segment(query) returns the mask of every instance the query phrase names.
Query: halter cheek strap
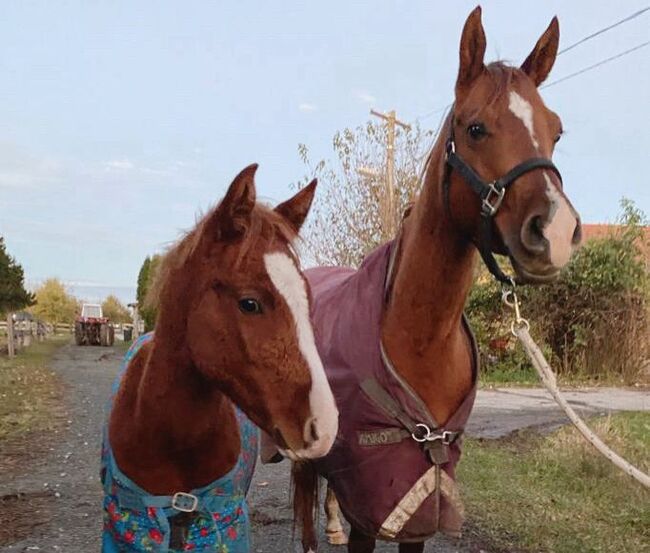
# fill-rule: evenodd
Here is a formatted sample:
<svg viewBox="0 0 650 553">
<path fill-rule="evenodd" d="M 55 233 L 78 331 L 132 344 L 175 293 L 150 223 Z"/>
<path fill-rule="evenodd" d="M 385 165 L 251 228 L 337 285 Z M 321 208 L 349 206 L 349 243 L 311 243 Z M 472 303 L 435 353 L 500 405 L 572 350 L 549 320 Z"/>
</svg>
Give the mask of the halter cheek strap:
<svg viewBox="0 0 650 553">
<path fill-rule="evenodd" d="M 517 165 L 500 178 L 491 182 L 484 181 L 473 168 L 460 157 L 456 152 L 453 128 L 454 119 L 452 114 L 450 135 L 446 145 L 446 170 L 443 184 L 444 202 L 450 212 L 449 195 L 451 183 L 450 174 L 452 170 L 457 171 L 464 181 L 478 196 L 481 202 L 481 219 L 479 225 L 477 238 L 474 242 L 486 266 L 492 275 L 500 282 L 511 284 L 515 282 L 513 278 L 504 274 L 497 262 L 492 251 L 493 219 L 501 205 L 507 190 L 517 179 L 525 174 L 537 169 L 547 169 L 553 171 L 562 183 L 562 178 L 558 169 L 550 159 L 537 157 L 528 159 Z"/>
</svg>

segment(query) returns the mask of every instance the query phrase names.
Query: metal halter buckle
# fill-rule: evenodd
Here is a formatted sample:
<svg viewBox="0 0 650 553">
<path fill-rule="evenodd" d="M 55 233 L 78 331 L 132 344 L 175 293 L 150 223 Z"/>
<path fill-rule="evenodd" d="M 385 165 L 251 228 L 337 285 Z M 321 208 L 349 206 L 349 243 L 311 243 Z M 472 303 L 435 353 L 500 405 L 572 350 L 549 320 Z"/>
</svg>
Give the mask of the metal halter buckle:
<svg viewBox="0 0 650 553">
<path fill-rule="evenodd" d="M 444 431 L 440 433 L 435 433 L 425 424 L 420 423 L 415 426 L 424 430 L 424 434 L 421 438 L 414 433 L 412 433 L 412 437 L 415 441 L 420 443 L 429 442 L 434 442 L 439 440 L 445 445 L 449 445 L 453 442 L 454 433 L 449 431 Z"/>
<path fill-rule="evenodd" d="M 171 506 L 175 509 L 179 511 L 189 513 L 193 512 L 197 510 L 199 501 L 197 497 L 191 494 L 182 492 L 178 492 L 173 495 Z"/>
<path fill-rule="evenodd" d="M 485 216 L 494 216 L 503 201 L 506 189 L 503 187 L 496 187 L 496 181 L 487 184 L 489 190 L 482 202 L 482 211 Z M 494 203 L 490 202 L 494 197 Z"/>
</svg>

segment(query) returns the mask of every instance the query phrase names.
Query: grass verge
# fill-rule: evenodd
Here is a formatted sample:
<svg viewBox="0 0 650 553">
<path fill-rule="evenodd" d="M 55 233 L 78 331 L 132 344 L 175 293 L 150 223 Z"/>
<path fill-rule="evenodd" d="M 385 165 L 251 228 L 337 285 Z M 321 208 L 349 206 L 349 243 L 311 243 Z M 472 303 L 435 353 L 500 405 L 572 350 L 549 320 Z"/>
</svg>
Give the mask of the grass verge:
<svg viewBox="0 0 650 553">
<path fill-rule="evenodd" d="M 59 384 L 56 377 L 48 368 L 49 361 L 56 350 L 70 341 L 69 335 L 60 337 L 53 337 L 44 342 L 37 342 L 19 352 L 16 358 L 0 357 L 0 440 L 36 430 L 47 430 L 52 424 L 52 415 L 60 393 Z"/>
<path fill-rule="evenodd" d="M 504 387 L 538 387 L 542 386 L 541 380 L 532 365 L 527 361 L 518 365 L 506 363 L 498 363 L 488 367 L 482 366 L 479 375 L 479 384 L 481 388 Z M 640 372 L 636 379 L 631 381 L 613 373 L 605 373 L 595 378 L 594 373 L 578 372 L 556 374 L 558 383 L 562 387 L 625 387 L 646 388 L 650 387 L 650 373 Z"/>
<path fill-rule="evenodd" d="M 613 466 L 590 446 L 573 427 L 566 427 L 544 438 L 527 432 L 509 440 L 493 441 L 466 440 L 462 461 L 459 465 L 459 477 L 470 521 L 478 526 L 494 550 L 566 553 L 610 553 L 650 551 L 650 492 Z M 646 473 L 650 468 L 650 413 L 625 413 L 591 420 L 590 425 L 611 447 Z"/>
</svg>

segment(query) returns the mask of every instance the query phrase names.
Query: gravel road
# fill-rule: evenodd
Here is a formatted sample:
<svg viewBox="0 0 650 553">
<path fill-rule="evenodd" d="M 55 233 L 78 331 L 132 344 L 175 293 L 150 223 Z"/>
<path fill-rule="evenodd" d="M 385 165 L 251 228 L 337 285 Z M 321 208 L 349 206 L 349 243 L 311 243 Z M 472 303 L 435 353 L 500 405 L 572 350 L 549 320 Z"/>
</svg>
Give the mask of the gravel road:
<svg viewBox="0 0 650 553">
<path fill-rule="evenodd" d="M 66 399 L 63 428 L 48 441 L 45 454 L 25 456 L 25 462 L 0 478 L 0 500 L 13 497 L 17 502 L 24 501 L 33 519 L 33 526 L 25 539 L 0 548 L 0 553 L 40 551 L 44 552 L 89 553 L 98 552 L 101 523 L 100 501 L 101 493 L 98 477 L 99 446 L 103 407 L 120 363 L 121 353 L 114 348 L 77 347 L 71 344 L 59 349 L 51 368 L 62 378 L 66 392 Z M 468 430 L 471 435 L 492 438 L 504 436 L 519 428 L 530 427 L 554 428 L 563 422 L 562 416 L 550 397 L 543 390 L 481 390 Z M 281 553 L 299 551 L 297 543 L 293 541 L 289 496 L 288 462 L 277 465 L 258 467 L 249 498 L 253 514 L 253 551 L 260 553 Z M 586 414 L 622 409 L 650 410 L 650 398 L 647 392 L 599 389 L 594 391 L 578 391 L 567 394 L 573 405 Z M 429 542 L 425 551 L 443 553 L 476 553 L 480 549 L 472 543 L 447 541 L 441 538 Z M 319 551 L 343 553 L 345 548 L 334 548 L 323 544 Z M 377 552 L 396 551 L 396 546 L 382 543 Z"/>
</svg>

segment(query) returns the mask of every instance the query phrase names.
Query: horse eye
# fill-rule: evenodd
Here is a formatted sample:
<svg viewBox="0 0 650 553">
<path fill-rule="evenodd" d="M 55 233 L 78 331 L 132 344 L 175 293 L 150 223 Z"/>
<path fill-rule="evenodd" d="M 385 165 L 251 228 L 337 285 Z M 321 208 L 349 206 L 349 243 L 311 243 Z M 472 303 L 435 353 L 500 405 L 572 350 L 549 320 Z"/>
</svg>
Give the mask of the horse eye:
<svg viewBox="0 0 650 553">
<path fill-rule="evenodd" d="M 485 127 L 482 123 L 473 123 L 467 127 L 467 132 L 472 139 L 477 140 L 487 135 L 487 131 Z"/>
<path fill-rule="evenodd" d="M 560 130 L 554 138 L 554 143 L 558 143 L 562 137 L 564 131 Z"/>
<path fill-rule="evenodd" d="M 252 298 L 244 298 L 239 301 L 239 308 L 242 313 L 247 314 L 262 314 L 262 307 L 259 301 Z"/>
</svg>

